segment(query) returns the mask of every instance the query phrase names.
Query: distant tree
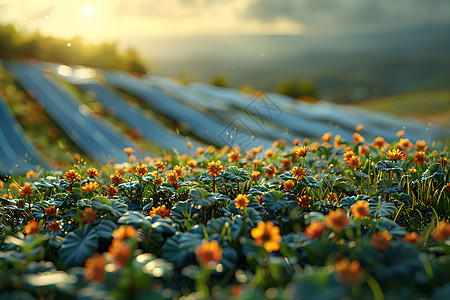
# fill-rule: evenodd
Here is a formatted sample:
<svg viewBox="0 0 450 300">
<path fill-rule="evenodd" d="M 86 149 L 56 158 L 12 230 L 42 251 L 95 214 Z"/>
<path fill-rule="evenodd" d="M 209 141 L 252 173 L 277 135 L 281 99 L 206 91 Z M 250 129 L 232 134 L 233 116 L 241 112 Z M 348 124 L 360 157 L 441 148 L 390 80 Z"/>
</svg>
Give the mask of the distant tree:
<svg viewBox="0 0 450 300">
<path fill-rule="evenodd" d="M 128 49 L 127 53 L 125 55 L 125 61 L 127 65 L 127 70 L 132 71 L 130 72 L 145 73 L 146 69 L 142 61 L 137 52 L 133 49 Z"/>
<path fill-rule="evenodd" d="M 298 81 L 293 78 L 285 78 L 279 83 L 277 88 L 276 88 L 275 92 L 289 96 L 295 98 L 299 98 L 307 96 L 312 97 L 317 97 L 317 88 L 315 84 L 312 80 L 305 79 Z"/>
<path fill-rule="evenodd" d="M 217 74 L 213 76 L 210 82 L 210 84 L 215 86 L 222 87 L 229 87 L 228 81 L 227 80 L 225 76 L 226 75 L 221 74 Z"/>
</svg>

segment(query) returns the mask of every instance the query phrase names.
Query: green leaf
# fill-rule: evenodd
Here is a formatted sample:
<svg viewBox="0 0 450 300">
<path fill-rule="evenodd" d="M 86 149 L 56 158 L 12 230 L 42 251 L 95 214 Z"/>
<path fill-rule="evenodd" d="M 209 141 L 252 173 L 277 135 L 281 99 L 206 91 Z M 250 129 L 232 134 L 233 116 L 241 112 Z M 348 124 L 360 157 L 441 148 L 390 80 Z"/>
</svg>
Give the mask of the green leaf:
<svg viewBox="0 0 450 300">
<path fill-rule="evenodd" d="M 150 226 L 151 222 L 147 219 L 145 217 L 141 212 L 135 211 L 127 211 L 123 216 L 119 218 L 118 223 L 121 224 L 127 224 L 132 225 L 135 227 L 139 227 L 142 225 Z"/>
<path fill-rule="evenodd" d="M 266 208 L 271 211 L 280 211 L 290 203 L 286 194 L 278 191 L 273 190 L 264 194 L 263 203 Z"/>
<path fill-rule="evenodd" d="M 358 201 L 368 201 L 369 199 L 369 197 L 364 195 L 360 195 L 356 197 L 354 196 L 342 198 L 340 202 L 340 207 L 345 208 L 349 208 Z"/>
<path fill-rule="evenodd" d="M 400 161 L 396 161 L 382 160 L 383 161 L 379 161 L 376 166 L 377 169 L 383 172 L 398 171 L 402 171 L 401 163 Z"/>
<path fill-rule="evenodd" d="M 376 185 L 378 190 L 382 193 L 384 194 L 388 194 L 399 193 L 401 190 L 401 188 L 399 184 L 388 178 L 384 178 L 380 180 L 379 180 Z"/>
<path fill-rule="evenodd" d="M 393 221 L 385 217 L 381 217 L 381 218 L 377 220 L 376 227 L 379 231 L 383 231 L 387 230 L 388 231 L 390 235 L 402 237 L 408 233 L 408 231 Z"/>
<path fill-rule="evenodd" d="M 199 210 L 195 207 L 193 203 L 187 201 L 185 202 L 181 201 L 176 204 L 173 208 L 171 212 L 171 216 L 178 222 L 183 222 L 189 219 L 194 219 L 195 215 Z"/>
<path fill-rule="evenodd" d="M 202 188 L 198 188 L 190 191 L 189 196 L 190 196 L 189 201 L 189 202 L 193 202 L 193 203 L 197 208 L 206 207 L 210 205 L 213 205 L 216 201 L 216 196 L 212 194 Z"/>
<path fill-rule="evenodd" d="M 105 219 L 101 221 L 99 225 L 95 227 L 95 229 L 97 233 L 98 236 L 103 238 L 112 239 L 113 237 L 112 232 L 118 228 L 118 225 L 111 221 L 106 219 Z"/>
<path fill-rule="evenodd" d="M 222 175 L 223 177 L 224 178 L 228 180 L 245 181 L 250 179 L 251 177 L 248 171 L 244 169 L 240 168 L 239 168 L 236 166 L 230 166 L 225 169 Z"/>
<path fill-rule="evenodd" d="M 242 223 L 242 219 L 240 218 L 235 218 L 234 221 L 227 217 L 222 217 L 218 218 L 212 219 L 207 223 L 206 227 L 208 234 L 212 235 L 213 234 L 220 234 L 224 227 L 230 227 L 231 229 L 231 235 L 233 239 L 237 238 L 241 229 Z"/>
<path fill-rule="evenodd" d="M 59 258 L 60 258 L 66 267 L 83 266 L 86 260 L 97 250 L 98 246 L 98 236 L 96 231 L 89 223 L 83 227 L 69 233 L 65 238 L 63 243 L 58 251 Z"/>
<path fill-rule="evenodd" d="M 167 239 L 162 248 L 162 257 L 168 261 L 174 264 L 175 268 L 180 269 L 185 266 L 195 263 L 195 259 L 194 252 L 196 246 L 201 244 L 203 236 L 195 233 L 185 232 L 180 232 Z"/>
<path fill-rule="evenodd" d="M 434 179 L 440 182 L 444 180 L 445 176 L 441 165 L 437 163 L 430 166 L 422 175 L 421 181 L 424 181 L 430 179 Z"/>
<path fill-rule="evenodd" d="M 323 213 L 317 212 L 310 212 L 307 217 L 305 223 L 307 225 L 308 225 L 313 221 L 321 221 L 325 219 L 325 215 Z"/>
<path fill-rule="evenodd" d="M 371 217 L 384 217 L 393 215 L 396 211 L 396 206 L 392 203 L 387 202 L 381 197 L 377 197 L 379 198 L 374 198 L 369 200 L 369 213 Z"/>
</svg>

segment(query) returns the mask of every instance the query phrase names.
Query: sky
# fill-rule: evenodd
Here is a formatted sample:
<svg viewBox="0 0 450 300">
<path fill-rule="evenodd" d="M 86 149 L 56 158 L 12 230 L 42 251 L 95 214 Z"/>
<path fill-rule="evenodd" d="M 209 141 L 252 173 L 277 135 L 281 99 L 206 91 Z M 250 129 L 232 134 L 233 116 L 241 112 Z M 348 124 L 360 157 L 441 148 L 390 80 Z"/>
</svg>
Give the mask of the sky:
<svg viewBox="0 0 450 300">
<path fill-rule="evenodd" d="M 77 34 L 90 42 L 97 42 L 117 40 L 126 37 L 186 37 L 204 35 L 291 35 L 314 34 L 349 34 L 408 28 L 429 25 L 450 24 L 450 0 L 444 0 L 38 0 L 0 0 L 0 19 L 2 23 L 14 23 L 18 29 L 30 32 L 38 29 L 41 33 L 69 39 Z"/>
</svg>

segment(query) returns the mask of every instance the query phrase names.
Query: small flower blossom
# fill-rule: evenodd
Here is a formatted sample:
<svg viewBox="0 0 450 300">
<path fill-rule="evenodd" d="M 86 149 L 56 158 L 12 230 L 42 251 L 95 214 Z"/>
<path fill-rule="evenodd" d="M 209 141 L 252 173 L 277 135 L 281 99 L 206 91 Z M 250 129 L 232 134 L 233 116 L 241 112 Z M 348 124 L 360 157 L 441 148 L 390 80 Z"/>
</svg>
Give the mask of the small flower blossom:
<svg viewBox="0 0 450 300">
<path fill-rule="evenodd" d="M 441 164 L 442 168 L 445 168 L 447 166 L 448 162 L 447 158 L 446 157 L 443 157 L 439 158 L 438 162 Z"/>
<path fill-rule="evenodd" d="M 251 235 L 254 240 L 256 245 L 264 247 L 267 252 L 271 252 L 279 250 L 280 246 L 281 239 L 279 227 L 276 226 L 270 221 L 266 223 L 262 222 L 258 223 L 257 227 L 253 228 L 251 231 Z"/>
<path fill-rule="evenodd" d="M 292 176 L 293 177 L 300 181 L 301 179 L 302 181 L 303 176 L 306 175 L 306 170 L 299 166 L 294 166 L 292 170 L 290 172 Z"/>
<path fill-rule="evenodd" d="M 118 190 L 113 186 L 109 186 L 105 191 L 105 193 L 109 195 L 111 197 L 112 197 L 118 194 Z"/>
<path fill-rule="evenodd" d="M 363 124 L 358 124 L 355 128 L 355 130 L 359 132 L 359 131 L 363 130 L 364 126 Z"/>
<path fill-rule="evenodd" d="M 332 133 L 330 132 L 328 132 L 324 134 L 323 135 L 321 138 L 321 140 L 325 142 L 329 142 L 330 141 L 332 137 Z"/>
<path fill-rule="evenodd" d="M 326 225 L 324 224 L 320 221 L 314 220 L 316 221 L 313 221 L 305 228 L 304 233 L 308 238 L 315 239 L 319 238 L 322 233 L 326 228 Z"/>
<path fill-rule="evenodd" d="M 49 208 L 45 209 L 45 215 L 47 215 L 51 217 L 54 217 L 56 214 L 56 207 L 54 206 L 50 206 Z"/>
<path fill-rule="evenodd" d="M 179 177 L 183 177 L 184 173 L 183 175 L 183 170 L 181 166 L 176 165 L 173 169 L 173 172 Z"/>
<path fill-rule="evenodd" d="M 359 262 L 355 260 L 351 262 L 346 258 L 342 260 L 335 264 L 335 268 L 338 274 L 338 280 L 342 283 L 348 285 L 352 285 L 359 284 L 362 280 L 364 276 L 364 271 L 361 267 Z"/>
<path fill-rule="evenodd" d="M 81 190 L 88 193 L 88 192 L 92 192 L 96 190 L 100 187 L 98 183 L 96 182 L 89 182 L 85 183 L 85 185 L 81 187 Z"/>
<path fill-rule="evenodd" d="M 416 151 L 415 155 L 414 156 L 414 163 L 416 163 L 420 165 L 423 165 L 426 159 L 426 156 L 424 152 L 420 151 Z"/>
<path fill-rule="evenodd" d="M 135 153 L 135 150 L 134 149 L 130 147 L 127 147 L 122 150 L 127 154 L 130 155 Z"/>
<path fill-rule="evenodd" d="M 282 164 L 281 168 L 283 169 L 287 169 L 293 165 L 292 160 L 288 158 L 282 160 Z"/>
<path fill-rule="evenodd" d="M 49 230 L 53 231 L 51 232 L 56 232 L 60 230 L 61 230 L 61 228 L 58 222 L 54 221 L 56 222 L 53 222 L 49 223 L 48 228 L 49 226 Z"/>
<path fill-rule="evenodd" d="M 384 251 L 388 247 L 390 246 L 390 242 L 392 238 L 392 237 L 388 231 L 378 232 L 372 235 L 371 242 L 372 247 L 380 251 Z"/>
<path fill-rule="evenodd" d="M 130 225 L 126 226 L 122 225 L 117 229 L 112 232 L 113 237 L 116 239 L 122 240 L 122 241 L 133 237 L 137 234 L 137 230 L 132 226 Z"/>
<path fill-rule="evenodd" d="M 102 255 L 98 253 L 94 253 L 91 257 L 86 260 L 84 268 L 84 273 L 87 280 L 91 281 L 104 282 L 106 278 L 104 269 L 107 264 L 106 260 L 104 259 Z"/>
<path fill-rule="evenodd" d="M 204 152 L 204 148 L 203 147 L 199 147 L 196 149 L 196 153 L 198 157 L 199 156 L 203 154 Z"/>
<path fill-rule="evenodd" d="M 261 175 L 262 174 L 258 171 L 252 171 L 251 175 L 250 173 L 251 177 L 251 180 L 255 181 L 259 179 Z"/>
<path fill-rule="evenodd" d="M 31 170 L 27 172 L 26 175 L 27 178 L 32 178 L 36 176 L 36 173 L 32 170 Z"/>
<path fill-rule="evenodd" d="M 280 148 L 282 147 L 284 148 L 286 144 L 286 141 L 281 139 L 280 140 L 276 140 L 273 144 L 274 145 L 272 145 L 274 149 Z M 260 147 L 262 147 L 261 145 Z"/>
<path fill-rule="evenodd" d="M 155 161 L 154 163 L 154 167 L 158 169 L 164 168 L 165 167 L 165 163 L 161 161 Z"/>
<path fill-rule="evenodd" d="M 405 157 L 405 153 L 402 151 L 398 149 L 393 149 L 386 152 L 386 155 L 393 160 L 400 160 L 404 158 Z"/>
<path fill-rule="evenodd" d="M 96 220 L 97 216 L 97 210 L 96 210 L 91 207 L 85 207 L 84 211 L 81 213 L 82 219 L 81 217 L 82 222 L 86 223 L 90 223 Z"/>
<path fill-rule="evenodd" d="M 292 180 L 287 180 L 287 181 L 283 183 L 283 186 L 286 191 L 292 191 L 295 185 L 295 182 Z"/>
<path fill-rule="evenodd" d="M 187 163 L 187 165 L 191 168 L 195 168 L 197 167 L 197 163 L 193 160 L 189 160 Z"/>
<path fill-rule="evenodd" d="M 403 239 L 406 242 L 411 243 L 413 244 L 418 242 L 419 240 L 419 236 L 416 232 L 413 232 L 406 234 Z"/>
<path fill-rule="evenodd" d="M 364 137 L 361 134 L 357 133 L 353 133 L 353 144 L 361 143 L 365 141 Z"/>
<path fill-rule="evenodd" d="M 383 137 L 376 137 L 373 142 L 372 144 L 375 148 L 380 149 L 382 149 L 387 143 L 384 139 Z"/>
<path fill-rule="evenodd" d="M 168 183 L 169 183 L 174 187 L 176 187 L 178 182 L 178 178 L 179 180 L 177 173 L 173 171 L 169 172 L 166 176 L 166 179 Z"/>
<path fill-rule="evenodd" d="M 241 209 L 241 210 L 247 207 L 248 203 L 250 202 L 245 194 L 238 194 L 236 198 L 234 199 L 235 201 L 235 206 L 237 209 Z"/>
<path fill-rule="evenodd" d="M 326 217 L 326 225 L 330 227 L 334 227 L 337 231 L 340 231 L 350 223 L 350 221 L 346 216 L 346 215 L 344 211 L 345 210 L 339 209 L 335 211 L 331 211 Z"/>
<path fill-rule="evenodd" d="M 342 138 L 341 135 L 336 135 L 334 139 L 334 140 L 333 144 L 334 148 L 340 148 L 342 144 L 341 143 Z"/>
<path fill-rule="evenodd" d="M 97 169 L 95 168 L 90 168 L 86 171 L 88 175 L 88 176 L 93 178 L 95 177 L 99 177 L 99 173 Z"/>
<path fill-rule="evenodd" d="M 210 154 L 214 153 L 214 152 L 216 149 L 216 147 L 212 145 L 208 145 L 206 149 L 206 151 Z"/>
<path fill-rule="evenodd" d="M 132 250 L 130 246 L 125 242 L 123 240 L 117 239 L 113 239 L 113 240 L 110 246 L 109 246 L 107 255 L 112 258 L 113 261 L 115 265 L 119 267 L 123 267 L 127 265 L 130 259 L 131 254 Z"/>
<path fill-rule="evenodd" d="M 65 173 L 65 178 L 71 183 L 73 183 L 75 181 L 79 181 L 81 179 L 81 175 L 79 174 L 74 170 L 69 170 L 69 171 Z"/>
<path fill-rule="evenodd" d="M 309 149 L 309 147 L 305 146 L 301 147 L 295 147 L 294 150 L 294 155 L 297 157 L 305 157 Z"/>
<path fill-rule="evenodd" d="M 292 142 L 292 144 L 296 146 L 300 144 L 301 142 L 302 141 L 298 138 L 295 138 Z"/>
<path fill-rule="evenodd" d="M 298 202 L 298 203 L 301 207 L 305 209 L 308 208 L 309 208 L 309 206 L 311 202 L 311 196 L 310 198 L 307 194 L 303 195 L 297 198 Z"/>
<path fill-rule="evenodd" d="M 360 160 L 356 155 L 351 157 L 347 160 L 347 164 L 351 167 L 355 168 L 359 168 L 361 164 Z"/>
<path fill-rule="evenodd" d="M 33 189 L 31 185 L 26 185 L 20 189 L 19 194 L 21 196 L 25 198 L 25 197 L 30 196 L 33 194 Z"/>
<path fill-rule="evenodd" d="M 446 192 L 450 192 L 450 183 L 446 183 L 446 187 L 445 185 L 444 189 Z"/>
<path fill-rule="evenodd" d="M 229 162 L 233 162 L 235 163 L 239 161 L 241 157 L 241 153 L 240 155 L 239 151 L 234 151 L 234 150 L 230 152 L 227 156 L 228 156 L 228 160 Z"/>
<path fill-rule="evenodd" d="M 111 175 L 110 178 L 111 181 L 113 185 L 117 185 L 123 182 L 123 178 L 120 176 L 116 174 L 115 175 Z"/>
<path fill-rule="evenodd" d="M 398 137 L 403 137 L 405 135 L 405 131 L 403 130 L 401 130 L 397 132 L 396 135 Z"/>
<path fill-rule="evenodd" d="M 13 183 L 10 183 L 10 188 L 14 188 L 15 189 L 20 190 L 21 188 L 19 184 L 15 182 L 11 182 Z"/>
<path fill-rule="evenodd" d="M 154 181 L 153 182 L 154 185 L 161 185 L 163 182 L 163 178 L 161 177 L 155 177 Z"/>
<path fill-rule="evenodd" d="M 187 144 L 188 147 L 191 148 L 193 147 L 193 145 L 191 141 L 188 141 Z"/>
<path fill-rule="evenodd" d="M 399 148 L 407 150 L 412 148 L 413 146 L 413 144 L 408 140 L 410 139 L 400 139 L 399 144 L 398 142 L 398 146 Z"/>
<path fill-rule="evenodd" d="M 143 164 L 140 165 L 136 167 L 136 171 L 137 175 L 141 176 L 141 177 L 147 174 L 148 173 L 148 169 L 147 165 Z"/>
<path fill-rule="evenodd" d="M 355 218 L 360 218 L 369 217 L 369 203 L 366 201 L 357 201 L 356 203 L 352 205 L 351 210 L 352 214 L 354 217 Z"/>
<path fill-rule="evenodd" d="M 156 216 L 157 215 L 161 217 L 161 218 L 165 218 L 170 217 L 171 211 L 170 209 L 167 209 L 165 205 L 161 205 L 163 206 L 156 207 L 152 207 L 151 211 L 149 212 L 149 216 L 152 217 Z"/>
<path fill-rule="evenodd" d="M 257 159 L 253 160 L 252 164 L 252 168 L 256 168 L 261 165 L 262 166 L 266 165 L 264 164 L 266 163 L 262 160 L 255 160 Z"/>
<path fill-rule="evenodd" d="M 33 235 L 38 233 L 39 231 L 39 222 L 35 220 L 30 220 L 25 227 L 24 230 L 27 235 Z"/>
<path fill-rule="evenodd" d="M 433 237 L 436 241 L 441 242 L 446 241 L 450 236 L 450 223 L 449 223 L 445 221 L 440 221 L 442 222 L 439 222 L 433 233 Z"/>
<path fill-rule="evenodd" d="M 222 166 L 220 161 L 210 161 L 207 166 L 208 174 L 212 177 L 214 178 L 220 175 L 221 173 L 225 168 Z"/>
<path fill-rule="evenodd" d="M 424 151 L 426 148 L 426 144 L 425 140 L 417 140 L 415 144 L 415 146 L 418 152 L 419 151 Z"/>
<path fill-rule="evenodd" d="M 4 184 L 3 181 L 0 180 L 0 190 L 3 189 Z"/>
<path fill-rule="evenodd" d="M 219 246 L 219 243 L 215 240 L 214 240 L 210 242 L 208 241 L 203 241 L 199 247 L 197 251 L 197 255 L 198 259 L 203 265 L 207 265 L 211 262 L 213 262 L 218 263 L 222 258 L 223 252 L 223 248 Z"/>
<path fill-rule="evenodd" d="M 274 177 L 274 176 L 277 172 L 278 170 L 275 166 L 271 165 L 269 165 L 265 170 L 265 172 L 266 176 L 270 179 Z"/>
</svg>

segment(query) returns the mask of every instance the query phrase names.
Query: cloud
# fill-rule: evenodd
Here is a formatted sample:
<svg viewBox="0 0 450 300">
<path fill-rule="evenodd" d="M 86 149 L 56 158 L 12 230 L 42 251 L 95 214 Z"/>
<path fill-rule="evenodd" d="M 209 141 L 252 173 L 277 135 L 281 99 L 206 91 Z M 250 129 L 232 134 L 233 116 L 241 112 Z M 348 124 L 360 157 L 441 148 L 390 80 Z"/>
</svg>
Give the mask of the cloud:
<svg viewBox="0 0 450 300">
<path fill-rule="evenodd" d="M 241 17 L 269 22 L 281 17 L 303 24 L 308 32 L 325 33 L 346 33 L 366 31 L 373 31 L 396 28 L 435 24 L 449 24 L 450 1 L 442 0 L 348 0 L 253 0 L 247 8 Z"/>
</svg>

